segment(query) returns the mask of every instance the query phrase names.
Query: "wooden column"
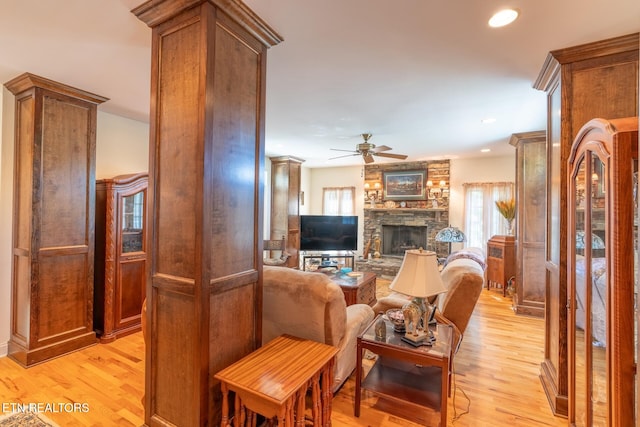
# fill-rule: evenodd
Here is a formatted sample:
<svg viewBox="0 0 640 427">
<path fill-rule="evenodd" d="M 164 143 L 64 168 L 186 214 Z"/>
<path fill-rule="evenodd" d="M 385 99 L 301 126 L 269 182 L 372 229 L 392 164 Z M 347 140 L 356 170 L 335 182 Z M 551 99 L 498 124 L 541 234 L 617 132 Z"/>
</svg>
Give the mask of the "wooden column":
<svg viewBox="0 0 640 427">
<path fill-rule="evenodd" d="M 93 320 L 94 217 L 95 209 L 95 137 L 97 105 L 108 99 L 31 74 L 25 73 L 4 84 L 16 96 L 15 129 L 15 162 L 14 181 L 11 337 L 8 346 L 9 356 L 24 366 L 29 366 L 96 343 Z"/>
<path fill-rule="evenodd" d="M 271 157 L 271 198 L 270 239 L 275 240 L 282 239 L 282 236 L 286 236 L 286 251 L 289 255 L 286 266 L 293 268 L 299 268 L 300 234 L 300 202 L 301 168 L 304 160 L 291 156 Z"/>
<path fill-rule="evenodd" d="M 148 342 L 146 352 L 145 425 L 179 426 L 219 425 L 221 401 L 220 384 L 212 375 L 254 350 L 261 343 L 262 246 L 265 77 L 267 48 L 280 42 L 280 37 L 241 2 L 233 0 L 151 0 L 133 10 L 134 14 L 152 28 L 152 43 L 148 246 L 151 256 L 147 272 Z"/>
<path fill-rule="evenodd" d="M 517 208 L 516 255 L 517 259 L 515 289 L 513 296 L 513 305 L 516 314 L 530 315 L 538 317 L 544 317 L 545 294 L 545 250 L 546 214 L 546 131 L 534 131 L 513 134 L 510 139 L 510 144 L 516 148 L 516 204 Z"/>
</svg>

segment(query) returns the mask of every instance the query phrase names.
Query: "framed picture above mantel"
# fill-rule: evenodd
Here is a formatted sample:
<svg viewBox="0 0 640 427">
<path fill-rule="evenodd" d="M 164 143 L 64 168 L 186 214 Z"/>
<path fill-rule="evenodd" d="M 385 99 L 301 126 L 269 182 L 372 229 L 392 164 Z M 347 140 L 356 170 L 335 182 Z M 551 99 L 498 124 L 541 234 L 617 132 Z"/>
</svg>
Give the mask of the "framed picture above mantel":
<svg viewBox="0 0 640 427">
<path fill-rule="evenodd" d="M 383 196 L 384 200 L 426 200 L 425 181 L 426 183 L 426 170 L 408 170 L 406 171 L 395 171 L 383 172 L 383 188 L 384 186 Z"/>
</svg>

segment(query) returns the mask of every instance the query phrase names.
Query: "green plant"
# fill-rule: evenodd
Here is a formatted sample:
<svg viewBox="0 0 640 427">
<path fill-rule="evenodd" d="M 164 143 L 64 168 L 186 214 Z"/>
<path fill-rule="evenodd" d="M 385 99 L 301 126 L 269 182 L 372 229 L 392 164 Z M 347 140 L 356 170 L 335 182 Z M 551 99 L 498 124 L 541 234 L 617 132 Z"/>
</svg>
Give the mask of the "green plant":
<svg viewBox="0 0 640 427">
<path fill-rule="evenodd" d="M 510 198 L 512 199 L 499 200 L 495 202 L 497 208 L 500 213 L 506 220 L 510 221 L 514 219 L 516 211 L 516 207 L 515 198 Z"/>
</svg>

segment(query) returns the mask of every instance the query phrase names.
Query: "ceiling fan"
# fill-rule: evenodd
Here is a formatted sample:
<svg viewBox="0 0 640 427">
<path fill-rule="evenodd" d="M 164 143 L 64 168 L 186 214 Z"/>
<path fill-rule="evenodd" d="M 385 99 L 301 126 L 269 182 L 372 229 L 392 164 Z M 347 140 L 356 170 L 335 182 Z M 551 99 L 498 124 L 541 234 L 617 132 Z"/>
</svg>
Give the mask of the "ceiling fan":
<svg viewBox="0 0 640 427">
<path fill-rule="evenodd" d="M 378 147 L 374 144 L 368 142 L 373 135 L 369 133 L 364 133 L 360 135 L 364 138 L 364 142 L 356 145 L 355 151 L 338 149 L 330 149 L 336 151 L 343 151 L 353 153 L 346 155 L 331 158 L 328 160 L 352 156 L 361 155 L 367 164 L 374 162 L 374 156 L 385 157 L 399 159 L 405 159 L 409 156 L 400 154 L 385 153 L 385 151 L 391 150 L 391 148 L 383 145 Z"/>
</svg>

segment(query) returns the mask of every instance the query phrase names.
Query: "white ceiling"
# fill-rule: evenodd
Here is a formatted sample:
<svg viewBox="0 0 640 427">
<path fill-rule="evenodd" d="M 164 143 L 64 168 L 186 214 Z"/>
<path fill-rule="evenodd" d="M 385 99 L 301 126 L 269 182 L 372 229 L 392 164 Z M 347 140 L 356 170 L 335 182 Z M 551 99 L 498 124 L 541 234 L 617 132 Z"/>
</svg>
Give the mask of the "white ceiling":
<svg viewBox="0 0 640 427">
<path fill-rule="evenodd" d="M 508 141 L 512 133 L 545 129 L 545 94 L 532 88 L 548 51 L 640 31 L 640 0 L 333 0 L 245 0 L 249 5 L 284 38 L 284 42 L 270 49 L 267 58 L 266 155 L 293 155 L 307 160 L 305 166 L 316 167 L 362 164 L 360 155 L 327 161 L 342 154 L 329 148 L 352 150 L 361 140 L 360 133 L 372 132 L 371 143 L 393 147 L 393 152 L 410 155 L 407 161 L 481 156 L 480 149 L 490 147 L 492 156 L 513 153 Z M 143 0 L 0 0 L 0 80 L 1 84 L 26 71 L 111 98 L 99 107 L 103 111 L 147 122 L 149 107 L 151 30 L 129 11 Z M 522 15 L 509 27 L 491 30 L 486 23 L 490 16 L 504 5 L 518 8 Z M 497 122 L 483 125 L 480 120 L 491 117 Z"/>
</svg>

